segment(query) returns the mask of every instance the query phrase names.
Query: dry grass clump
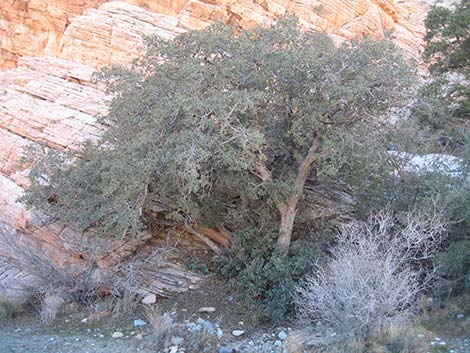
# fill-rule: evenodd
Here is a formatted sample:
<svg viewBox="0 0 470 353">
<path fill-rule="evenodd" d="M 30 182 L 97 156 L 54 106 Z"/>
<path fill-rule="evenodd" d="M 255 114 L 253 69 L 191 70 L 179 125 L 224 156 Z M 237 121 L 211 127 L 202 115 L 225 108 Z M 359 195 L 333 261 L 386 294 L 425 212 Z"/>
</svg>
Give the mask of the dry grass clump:
<svg viewBox="0 0 470 353">
<path fill-rule="evenodd" d="M 442 300 L 443 299 L 430 303 L 423 299 L 420 306 L 421 313 L 417 319 L 417 322 L 426 330 L 434 332 L 434 335 L 454 337 L 467 337 L 470 330 L 470 292 L 467 292 L 460 295 Z M 458 316 L 463 315 L 463 317 Z"/>
<path fill-rule="evenodd" d="M 55 293 L 51 295 L 46 295 L 44 299 L 42 300 L 39 313 L 41 322 L 47 324 L 53 321 L 65 303 L 65 299 Z"/>
<path fill-rule="evenodd" d="M 154 335 L 157 341 L 163 343 L 168 339 L 171 334 L 174 327 L 174 319 L 171 314 L 172 313 L 167 312 L 163 313 L 161 309 L 157 306 L 151 306 L 146 311 L 146 316 L 149 323 L 152 329 Z"/>
<path fill-rule="evenodd" d="M 333 344 L 327 346 L 320 350 L 321 353 L 373 353 L 369 351 L 368 351 L 363 341 L 359 340 L 352 340 L 348 342 L 337 342 Z"/>
<path fill-rule="evenodd" d="M 0 227 L 0 245 L 2 250 L 19 265 L 17 266 L 34 278 L 29 287 L 25 289 L 33 300 L 39 300 L 39 315 L 42 322 L 47 324 L 54 320 L 56 316 L 66 302 L 74 302 L 82 304 L 88 304 L 90 298 L 96 296 L 96 289 L 91 277 L 94 266 L 94 259 L 96 251 L 96 245 L 91 242 L 83 242 L 83 255 L 86 261 L 83 267 L 79 269 L 72 266 L 62 266 L 52 261 L 50 257 L 33 247 L 20 243 L 15 240 L 16 234 L 4 227 Z"/>
<path fill-rule="evenodd" d="M 192 332 L 187 336 L 185 338 L 185 347 L 188 352 L 207 352 L 205 353 L 213 352 L 217 352 L 217 340 L 215 336 L 211 334 L 204 330 L 199 330 L 201 331 L 196 331 Z"/>
<path fill-rule="evenodd" d="M 1 301 L 0 299 L 0 322 L 2 318 L 3 319 L 10 319 L 16 316 L 17 312 L 17 310 L 10 302 L 6 301 Z"/>
<path fill-rule="evenodd" d="M 285 344 L 285 348 L 286 348 L 288 353 L 302 353 L 305 351 L 305 347 L 303 341 L 301 337 L 297 335 L 290 335 L 286 340 Z"/>
<path fill-rule="evenodd" d="M 383 350 L 388 353 L 415 353 L 417 350 L 418 341 L 417 343 L 417 333 L 415 329 L 411 326 L 395 325 L 390 325 L 379 332 L 373 339 L 375 345 Z"/>
<path fill-rule="evenodd" d="M 388 327 L 384 328 L 372 336 L 367 341 L 359 337 L 349 341 L 341 341 L 332 343 L 319 351 L 325 353 L 415 353 L 419 351 L 418 342 L 416 338 L 417 333 L 412 326 L 406 325 L 389 325 Z"/>
</svg>

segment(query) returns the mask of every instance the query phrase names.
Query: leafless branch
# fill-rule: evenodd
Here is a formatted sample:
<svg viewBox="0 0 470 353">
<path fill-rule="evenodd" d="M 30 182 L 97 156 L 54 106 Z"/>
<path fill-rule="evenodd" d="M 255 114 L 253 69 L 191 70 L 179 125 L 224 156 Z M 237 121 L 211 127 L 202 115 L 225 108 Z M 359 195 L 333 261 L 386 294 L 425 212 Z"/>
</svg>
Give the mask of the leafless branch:
<svg viewBox="0 0 470 353">
<path fill-rule="evenodd" d="M 329 323 L 340 333 L 347 337 L 359 336 L 367 339 L 374 331 L 399 320 L 406 319 L 408 309 L 412 308 L 419 294 L 428 289 L 436 278 L 436 267 L 433 262 L 446 233 L 446 223 L 436 204 L 434 209 L 427 213 L 415 211 L 406 215 L 404 224 L 400 225 L 395 216 L 389 209 L 371 216 L 367 222 L 353 221 L 343 226 L 337 238 L 336 246 L 331 249 L 331 258 L 325 268 L 317 268 L 314 274 L 307 276 L 305 282 L 298 289 L 297 305 L 299 317 L 302 321 L 309 323 L 315 320 L 321 319 Z"/>
</svg>

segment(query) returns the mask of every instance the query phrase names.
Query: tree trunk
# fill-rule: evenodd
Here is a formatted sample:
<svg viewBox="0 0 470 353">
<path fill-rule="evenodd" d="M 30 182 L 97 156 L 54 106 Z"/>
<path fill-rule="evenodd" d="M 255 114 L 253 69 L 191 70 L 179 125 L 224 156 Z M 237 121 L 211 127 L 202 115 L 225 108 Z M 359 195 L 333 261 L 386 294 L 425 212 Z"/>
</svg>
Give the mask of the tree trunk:
<svg viewBox="0 0 470 353">
<path fill-rule="evenodd" d="M 300 197 L 296 198 L 291 197 L 287 203 L 278 206 L 281 216 L 281 220 L 279 230 L 279 236 L 276 242 L 275 247 L 275 251 L 274 256 L 282 257 L 286 256 L 289 250 L 290 246 L 292 233 L 295 219 L 296 215 L 297 205 Z"/>
<path fill-rule="evenodd" d="M 298 171 L 294 184 L 294 192 L 288 197 L 287 201 L 277 201 L 276 205 L 281 216 L 281 220 L 279 230 L 279 235 L 275 245 L 273 257 L 284 258 L 288 253 L 290 246 L 293 228 L 297 210 L 297 205 L 303 194 L 304 186 L 314 164 L 320 156 L 321 142 L 321 135 L 317 132 L 314 140 L 305 157 L 301 155 L 300 151 L 294 151 L 294 156 L 299 164 Z M 271 171 L 262 162 L 255 165 L 254 174 L 260 178 L 264 182 L 273 182 Z"/>
<path fill-rule="evenodd" d="M 312 169 L 313 165 L 318 158 L 321 145 L 321 140 L 319 134 L 317 134 L 313 143 L 310 147 L 306 156 L 302 159 L 298 153 L 298 163 L 299 161 L 298 173 L 295 180 L 294 190 L 293 192 L 286 202 L 279 202 L 277 205 L 281 217 L 281 221 L 279 229 L 279 236 L 276 242 L 273 257 L 285 257 L 288 253 L 290 246 L 294 223 L 297 211 L 297 206 L 303 194 L 303 191 L 306 180 Z"/>
</svg>

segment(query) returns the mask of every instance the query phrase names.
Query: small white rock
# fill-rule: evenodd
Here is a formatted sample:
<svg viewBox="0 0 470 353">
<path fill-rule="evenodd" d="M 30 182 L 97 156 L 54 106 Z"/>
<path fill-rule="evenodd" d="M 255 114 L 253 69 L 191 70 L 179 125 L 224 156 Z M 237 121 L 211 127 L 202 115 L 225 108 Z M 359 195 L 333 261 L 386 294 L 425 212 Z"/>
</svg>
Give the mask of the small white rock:
<svg viewBox="0 0 470 353">
<path fill-rule="evenodd" d="M 286 332 L 284 331 L 280 331 L 282 332 L 279 332 L 277 336 L 278 336 L 278 337 L 281 341 L 287 339 L 288 336 Z"/>
<path fill-rule="evenodd" d="M 154 294 L 149 294 L 144 297 L 141 302 L 143 304 L 148 305 L 156 303 L 156 295 Z"/>
<path fill-rule="evenodd" d="M 169 353 L 177 353 L 178 351 L 178 346 L 173 346 L 169 347 Z"/>
<path fill-rule="evenodd" d="M 116 331 L 118 332 L 114 332 L 112 335 L 112 338 L 120 338 L 124 337 L 124 334 L 122 332 Z"/>
<path fill-rule="evenodd" d="M 211 313 L 216 311 L 216 308 L 214 307 L 201 307 L 198 311 L 198 312 L 203 313 Z"/>
<path fill-rule="evenodd" d="M 233 330 L 232 333 L 233 336 L 238 337 L 242 336 L 245 332 L 244 330 Z"/>
<path fill-rule="evenodd" d="M 142 340 L 143 338 L 143 334 L 141 333 L 138 334 L 134 337 L 139 340 Z"/>
<path fill-rule="evenodd" d="M 147 323 L 143 320 L 139 319 L 135 319 L 137 320 L 133 320 L 135 321 L 133 322 L 135 327 L 145 326 Z"/>
</svg>

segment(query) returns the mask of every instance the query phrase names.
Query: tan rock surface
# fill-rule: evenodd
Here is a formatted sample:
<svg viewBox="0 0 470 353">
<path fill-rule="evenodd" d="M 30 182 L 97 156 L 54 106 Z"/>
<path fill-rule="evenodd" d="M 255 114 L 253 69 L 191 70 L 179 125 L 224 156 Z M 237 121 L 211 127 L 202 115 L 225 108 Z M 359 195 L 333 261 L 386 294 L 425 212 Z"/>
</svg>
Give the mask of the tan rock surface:
<svg viewBox="0 0 470 353">
<path fill-rule="evenodd" d="M 98 9 L 88 9 L 83 15 L 76 18 L 67 28 L 60 41 L 60 46 L 58 55 L 62 58 L 98 67 L 108 63 L 121 64 L 129 63 L 134 58 L 143 53 L 143 39 L 145 35 L 156 34 L 166 39 L 171 39 L 177 34 L 185 31 L 177 25 L 179 20 L 175 17 L 154 13 L 137 6 L 131 5 L 124 2 L 116 1 L 104 4 Z"/>
<path fill-rule="evenodd" d="M 184 30 L 201 28 L 215 21 L 223 21 L 243 28 L 269 23 L 279 16 L 288 13 L 296 15 L 305 27 L 330 33 L 339 40 L 365 34 L 383 35 L 393 29 L 392 36 L 398 44 L 416 58 L 422 48 L 423 19 L 429 4 L 422 0 L 401 1 L 385 0 L 218 0 L 132 0 L 107 2 L 103 0 L 66 1 L 62 0 L 0 0 L 0 69 L 14 67 L 18 58 L 27 55 L 60 57 L 94 66 L 112 63 L 127 63 L 141 52 L 142 35 L 156 33 L 168 39 Z"/>
<path fill-rule="evenodd" d="M 83 15 L 75 18 L 65 31 L 60 41 L 58 56 L 63 58 L 99 67 L 104 64 L 113 63 L 127 63 L 142 52 L 142 35 L 155 33 L 169 39 L 185 30 L 202 28 L 213 22 L 222 21 L 244 29 L 260 24 L 268 24 L 281 15 L 289 13 L 297 16 L 304 27 L 317 31 L 327 32 L 339 41 L 365 34 L 383 36 L 392 31 L 391 37 L 406 51 L 413 57 L 418 58 L 422 49 L 423 26 L 422 21 L 425 16 L 415 16 L 413 10 L 420 14 L 425 14 L 427 5 L 415 4 L 402 9 L 392 1 L 382 0 L 358 0 L 354 2 L 343 0 L 297 1 L 255 1 L 251 0 L 233 1 L 199 1 L 179 2 L 166 11 L 152 2 L 139 2 L 143 7 L 136 6 L 120 1 L 115 1 L 104 4 L 97 9 L 86 10 Z"/>
</svg>

